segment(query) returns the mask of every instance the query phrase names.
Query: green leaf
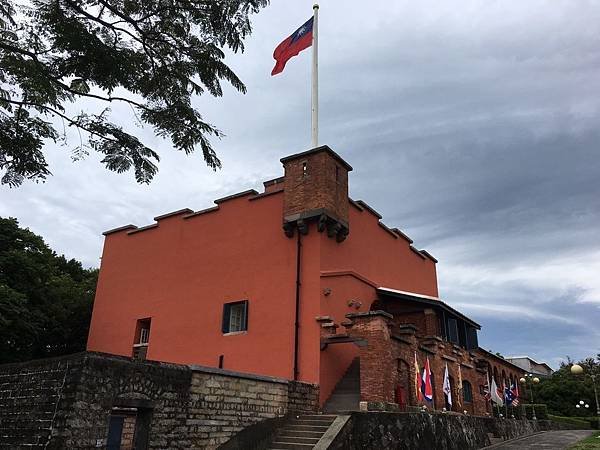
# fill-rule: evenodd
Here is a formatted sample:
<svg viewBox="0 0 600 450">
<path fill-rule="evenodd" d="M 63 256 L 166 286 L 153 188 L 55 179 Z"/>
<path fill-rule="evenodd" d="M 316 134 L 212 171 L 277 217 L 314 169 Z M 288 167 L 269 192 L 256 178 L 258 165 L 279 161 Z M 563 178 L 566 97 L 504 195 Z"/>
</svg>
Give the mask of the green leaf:
<svg viewBox="0 0 600 450">
<path fill-rule="evenodd" d="M 70 87 L 73 90 L 80 93 L 85 94 L 89 93 L 90 89 L 86 81 L 80 78 L 77 78 L 72 80 Z"/>
</svg>

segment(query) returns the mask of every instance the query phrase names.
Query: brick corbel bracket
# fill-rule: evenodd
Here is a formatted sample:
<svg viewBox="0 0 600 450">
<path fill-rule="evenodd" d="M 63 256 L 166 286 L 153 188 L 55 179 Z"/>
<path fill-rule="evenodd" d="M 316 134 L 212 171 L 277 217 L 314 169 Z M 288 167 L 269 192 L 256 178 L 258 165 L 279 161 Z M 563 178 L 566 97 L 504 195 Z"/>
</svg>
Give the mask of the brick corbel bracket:
<svg viewBox="0 0 600 450">
<path fill-rule="evenodd" d="M 327 232 L 328 237 L 335 238 L 337 242 L 341 242 L 345 240 L 349 233 L 349 227 L 348 223 L 334 215 L 333 213 L 324 208 L 320 208 L 284 217 L 283 228 L 285 235 L 289 238 L 293 237 L 296 229 L 303 235 L 308 234 L 310 221 L 317 221 L 317 230 L 320 232 Z"/>
</svg>

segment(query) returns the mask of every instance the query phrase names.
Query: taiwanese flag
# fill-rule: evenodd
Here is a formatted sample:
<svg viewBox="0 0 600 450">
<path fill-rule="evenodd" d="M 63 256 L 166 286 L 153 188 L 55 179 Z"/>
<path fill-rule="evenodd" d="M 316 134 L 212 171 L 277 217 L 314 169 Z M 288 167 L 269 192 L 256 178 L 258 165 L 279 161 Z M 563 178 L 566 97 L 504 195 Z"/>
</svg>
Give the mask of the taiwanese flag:
<svg viewBox="0 0 600 450">
<path fill-rule="evenodd" d="M 427 357 L 422 376 L 422 380 L 421 389 L 422 394 L 427 401 L 433 401 L 433 392 L 430 367 L 429 360 Z"/>
<path fill-rule="evenodd" d="M 274 51 L 273 56 L 276 61 L 275 67 L 273 69 L 271 75 L 275 75 L 283 71 L 288 60 L 297 55 L 303 50 L 311 46 L 312 45 L 313 31 L 313 17 L 312 17 L 301 26 L 290 36 L 278 45 Z"/>
</svg>

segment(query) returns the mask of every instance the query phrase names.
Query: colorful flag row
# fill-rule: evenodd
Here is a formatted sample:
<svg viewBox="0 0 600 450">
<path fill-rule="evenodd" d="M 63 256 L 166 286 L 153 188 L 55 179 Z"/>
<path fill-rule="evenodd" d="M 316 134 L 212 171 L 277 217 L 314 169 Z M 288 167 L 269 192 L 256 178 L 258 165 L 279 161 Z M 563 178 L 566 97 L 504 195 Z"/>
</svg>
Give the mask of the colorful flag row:
<svg viewBox="0 0 600 450">
<path fill-rule="evenodd" d="M 512 383 L 509 387 L 503 383 L 502 389 L 499 389 L 493 376 L 490 387 L 489 375 L 486 380 L 486 385 L 484 389 L 484 395 L 487 401 L 491 401 L 497 405 L 506 405 L 519 406 L 519 391 L 517 383 Z M 427 358 L 422 373 L 420 370 L 417 355 L 416 351 L 414 355 L 415 359 L 415 388 L 418 404 L 424 401 L 433 402 L 433 389 L 429 358 Z M 453 404 L 452 391 L 447 363 L 446 362 L 442 388 L 448 404 L 451 408 Z M 458 389 L 459 394 L 456 400 L 459 407 L 461 403 L 460 394 L 462 390 L 462 374 L 460 364 L 458 367 Z"/>
</svg>

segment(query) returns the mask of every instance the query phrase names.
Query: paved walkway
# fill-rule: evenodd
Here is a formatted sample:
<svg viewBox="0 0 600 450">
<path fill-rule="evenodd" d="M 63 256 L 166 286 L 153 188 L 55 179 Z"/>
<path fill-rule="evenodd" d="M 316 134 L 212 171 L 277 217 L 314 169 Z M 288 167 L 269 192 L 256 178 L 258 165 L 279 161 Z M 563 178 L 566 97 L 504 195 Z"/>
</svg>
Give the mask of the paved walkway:
<svg viewBox="0 0 600 450">
<path fill-rule="evenodd" d="M 508 441 L 491 446 L 486 448 L 497 450 L 513 450 L 517 449 L 522 450 L 529 449 L 562 450 L 582 439 L 592 434 L 593 430 L 562 430 L 560 431 L 552 431 L 540 433 L 532 436 Z"/>
</svg>

